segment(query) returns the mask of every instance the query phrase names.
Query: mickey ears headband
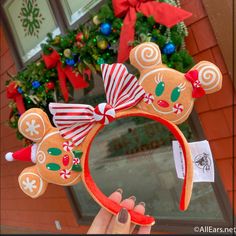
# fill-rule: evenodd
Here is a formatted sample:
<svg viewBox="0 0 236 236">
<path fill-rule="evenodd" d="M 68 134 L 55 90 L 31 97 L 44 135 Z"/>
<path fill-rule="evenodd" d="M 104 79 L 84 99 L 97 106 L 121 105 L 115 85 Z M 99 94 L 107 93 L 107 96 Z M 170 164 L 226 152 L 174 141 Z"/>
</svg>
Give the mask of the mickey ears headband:
<svg viewBox="0 0 236 236">
<path fill-rule="evenodd" d="M 153 90 L 150 79 L 143 83 L 143 78 L 149 73 L 155 73 L 160 70 L 171 73 L 171 78 L 178 76 L 181 80 L 188 81 L 188 97 L 184 95 L 183 99 L 191 99 L 191 104 L 190 108 L 192 108 L 194 98 L 217 91 L 221 88 L 222 78 L 220 71 L 215 65 L 209 62 L 205 61 L 199 63 L 190 71 L 186 75 L 172 69 L 162 66 L 160 49 L 155 43 L 143 43 L 134 48 L 131 52 L 130 59 L 131 63 L 141 72 L 141 76 L 138 82 L 134 75 L 129 74 L 125 66 L 121 64 L 117 64 L 109 65 L 105 64 L 101 66 L 106 98 L 106 102 L 97 105 L 95 108 L 89 105 L 81 104 L 68 104 L 52 103 L 49 105 L 50 111 L 53 115 L 54 122 L 58 129 L 52 128 L 45 113 L 41 110 L 36 108 L 29 110 L 20 117 L 19 122 L 19 129 L 22 134 L 39 144 L 37 147 L 33 146 L 21 152 L 21 150 L 13 154 L 6 155 L 6 159 L 10 161 L 14 159 L 19 159 L 27 153 L 29 160 L 36 161 L 36 166 L 40 161 L 40 150 L 39 146 L 43 146 L 44 139 L 47 137 L 48 141 L 51 134 L 61 132 L 57 137 L 64 146 L 64 139 L 72 140 L 73 144 L 76 146 L 74 151 L 82 150 L 83 154 L 81 159 L 82 171 L 72 173 L 76 178 L 81 174 L 82 179 L 88 191 L 97 203 L 112 213 L 117 214 L 122 207 L 105 196 L 96 185 L 90 173 L 89 164 L 89 153 L 92 142 L 96 135 L 104 126 L 117 119 L 132 116 L 139 116 L 148 118 L 159 122 L 169 129 L 179 142 L 182 148 L 185 166 L 185 175 L 180 202 L 180 210 L 186 210 L 189 204 L 192 192 L 193 170 L 191 154 L 189 146 L 184 136 L 177 126 L 160 113 L 149 109 L 149 105 L 156 99 L 148 90 Z M 24 123 L 32 114 L 44 127 L 43 132 L 36 132 L 34 136 L 29 136 L 22 128 Z M 131 210 L 129 210 L 132 222 L 139 225 L 152 225 L 155 221 L 153 217 L 145 216 Z M 69 146 L 65 149 L 67 158 L 72 158 L 71 162 L 72 164 L 75 158 L 71 153 Z M 178 111 L 183 108 L 174 106 L 174 115 L 179 115 Z M 51 175 L 47 175 L 48 182 L 55 183 L 49 179 Z M 186 115 L 183 119 L 187 119 Z M 52 143 L 57 142 L 53 140 Z"/>
<path fill-rule="evenodd" d="M 121 64 L 116 64 L 110 65 L 104 64 L 102 67 L 102 73 L 103 77 L 107 103 L 101 103 L 94 108 L 90 105 L 50 103 L 50 111 L 53 115 L 53 120 L 63 138 L 72 140 L 76 146 L 81 145 L 84 152 L 84 156 L 82 160 L 83 171 L 82 176 L 83 181 L 87 189 L 94 199 L 103 207 L 116 215 L 120 210 L 121 206 L 113 202 L 109 199 L 99 190 L 91 176 L 89 168 L 89 154 L 91 143 L 96 135 L 103 127 L 116 119 L 131 116 L 140 116 L 149 118 L 161 123 L 165 126 L 172 132 L 179 142 L 183 150 L 185 166 L 185 176 L 180 203 L 180 210 L 186 210 L 189 204 L 191 196 L 193 171 L 190 151 L 189 146 L 184 136 L 177 126 L 167 120 L 156 115 L 141 110 L 134 107 L 137 104 L 144 98 L 145 92 L 143 88 L 139 85 L 135 75 L 129 74 L 125 66 Z M 131 219 L 134 223 L 142 225 L 152 225 L 154 222 L 154 217 L 142 216 L 142 215 L 130 210 Z"/>
</svg>

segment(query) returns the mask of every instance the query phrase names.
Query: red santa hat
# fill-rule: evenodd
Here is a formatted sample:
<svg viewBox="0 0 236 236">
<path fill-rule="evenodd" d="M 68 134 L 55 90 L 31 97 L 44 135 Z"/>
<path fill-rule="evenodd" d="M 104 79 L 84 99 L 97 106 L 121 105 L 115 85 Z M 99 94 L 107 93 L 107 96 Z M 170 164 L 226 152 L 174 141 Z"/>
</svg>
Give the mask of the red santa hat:
<svg viewBox="0 0 236 236">
<path fill-rule="evenodd" d="M 30 161 L 34 163 L 36 162 L 36 153 L 37 145 L 35 144 L 32 145 L 25 148 L 23 148 L 15 152 L 14 153 L 10 152 L 5 155 L 5 159 L 8 161 L 18 160 L 23 161 Z"/>
</svg>

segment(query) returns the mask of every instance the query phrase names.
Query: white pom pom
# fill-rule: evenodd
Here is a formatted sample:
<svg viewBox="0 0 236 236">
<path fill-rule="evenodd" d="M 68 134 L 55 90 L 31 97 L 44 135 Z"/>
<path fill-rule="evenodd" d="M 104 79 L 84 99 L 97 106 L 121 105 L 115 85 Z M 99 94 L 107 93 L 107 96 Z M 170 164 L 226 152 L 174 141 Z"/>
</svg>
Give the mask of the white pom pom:
<svg viewBox="0 0 236 236">
<path fill-rule="evenodd" d="M 14 160 L 13 155 L 13 154 L 14 153 L 10 152 L 5 155 L 5 159 L 8 161 L 13 161 Z"/>
</svg>

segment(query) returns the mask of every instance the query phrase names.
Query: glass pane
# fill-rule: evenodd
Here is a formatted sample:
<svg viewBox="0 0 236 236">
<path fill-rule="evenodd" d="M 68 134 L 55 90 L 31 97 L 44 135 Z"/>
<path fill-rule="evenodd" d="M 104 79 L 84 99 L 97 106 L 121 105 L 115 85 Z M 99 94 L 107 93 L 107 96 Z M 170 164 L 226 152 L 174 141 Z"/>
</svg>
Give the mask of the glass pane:
<svg viewBox="0 0 236 236">
<path fill-rule="evenodd" d="M 86 0 L 88 1 L 80 0 L 61 0 L 62 5 L 69 25 L 71 25 L 73 24 L 83 16 L 87 12 L 91 9 L 102 0 Z"/>
<path fill-rule="evenodd" d="M 60 30 L 58 27 L 48 0 L 30 0 L 26 1 L 22 0 L 8 0 L 4 5 L 4 9 L 5 11 L 14 36 L 17 47 L 22 58 L 22 61 L 25 62 L 28 60 L 41 50 L 40 44 L 46 41 L 46 37 L 48 32 L 52 32 L 53 36 L 60 34 Z"/>
<path fill-rule="evenodd" d="M 90 167 L 92 175 L 99 188 L 107 195 L 120 187 L 124 190 L 124 197 L 135 195 L 138 201 L 145 201 L 147 214 L 152 215 L 159 219 L 210 220 L 223 220 L 223 216 L 215 195 L 212 185 L 209 183 L 194 183 L 192 196 L 190 205 L 187 211 L 183 212 L 179 210 L 179 200 L 181 193 L 183 180 L 177 178 L 171 145 L 171 143 L 174 138 L 168 130 L 158 123 L 145 118 L 130 117 L 113 122 L 105 127 L 96 137 L 93 142 L 90 155 Z M 74 189 L 79 202 L 82 216 L 94 216 L 100 208 L 89 195 L 81 182 Z M 188 141 L 194 141 L 195 138 L 188 123 L 183 123 L 180 127 Z M 83 103 L 94 105 L 104 101 L 104 95 L 99 96 L 89 97 L 83 99 Z"/>
</svg>

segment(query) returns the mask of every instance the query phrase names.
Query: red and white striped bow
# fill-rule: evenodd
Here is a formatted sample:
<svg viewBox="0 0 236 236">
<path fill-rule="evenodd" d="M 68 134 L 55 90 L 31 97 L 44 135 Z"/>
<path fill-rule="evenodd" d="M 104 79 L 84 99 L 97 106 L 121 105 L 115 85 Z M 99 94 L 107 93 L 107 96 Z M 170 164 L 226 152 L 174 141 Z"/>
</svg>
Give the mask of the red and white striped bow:
<svg viewBox="0 0 236 236">
<path fill-rule="evenodd" d="M 107 102 L 108 103 L 102 103 L 98 105 L 94 108 L 92 106 L 83 104 L 74 104 L 54 103 L 50 103 L 49 106 L 50 111 L 53 115 L 53 119 L 54 123 L 59 129 L 60 133 L 64 139 L 71 139 L 76 146 L 81 143 L 97 121 L 102 124 L 107 124 L 115 119 L 115 113 L 118 111 L 128 109 L 136 105 L 139 101 L 143 99 L 145 92 L 143 88 L 138 84 L 137 78 L 133 75 L 128 73 L 126 68 L 123 64 L 117 63 L 111 65 L 105 64 L 101 65 L 102 74 Z"/>
</svg>

